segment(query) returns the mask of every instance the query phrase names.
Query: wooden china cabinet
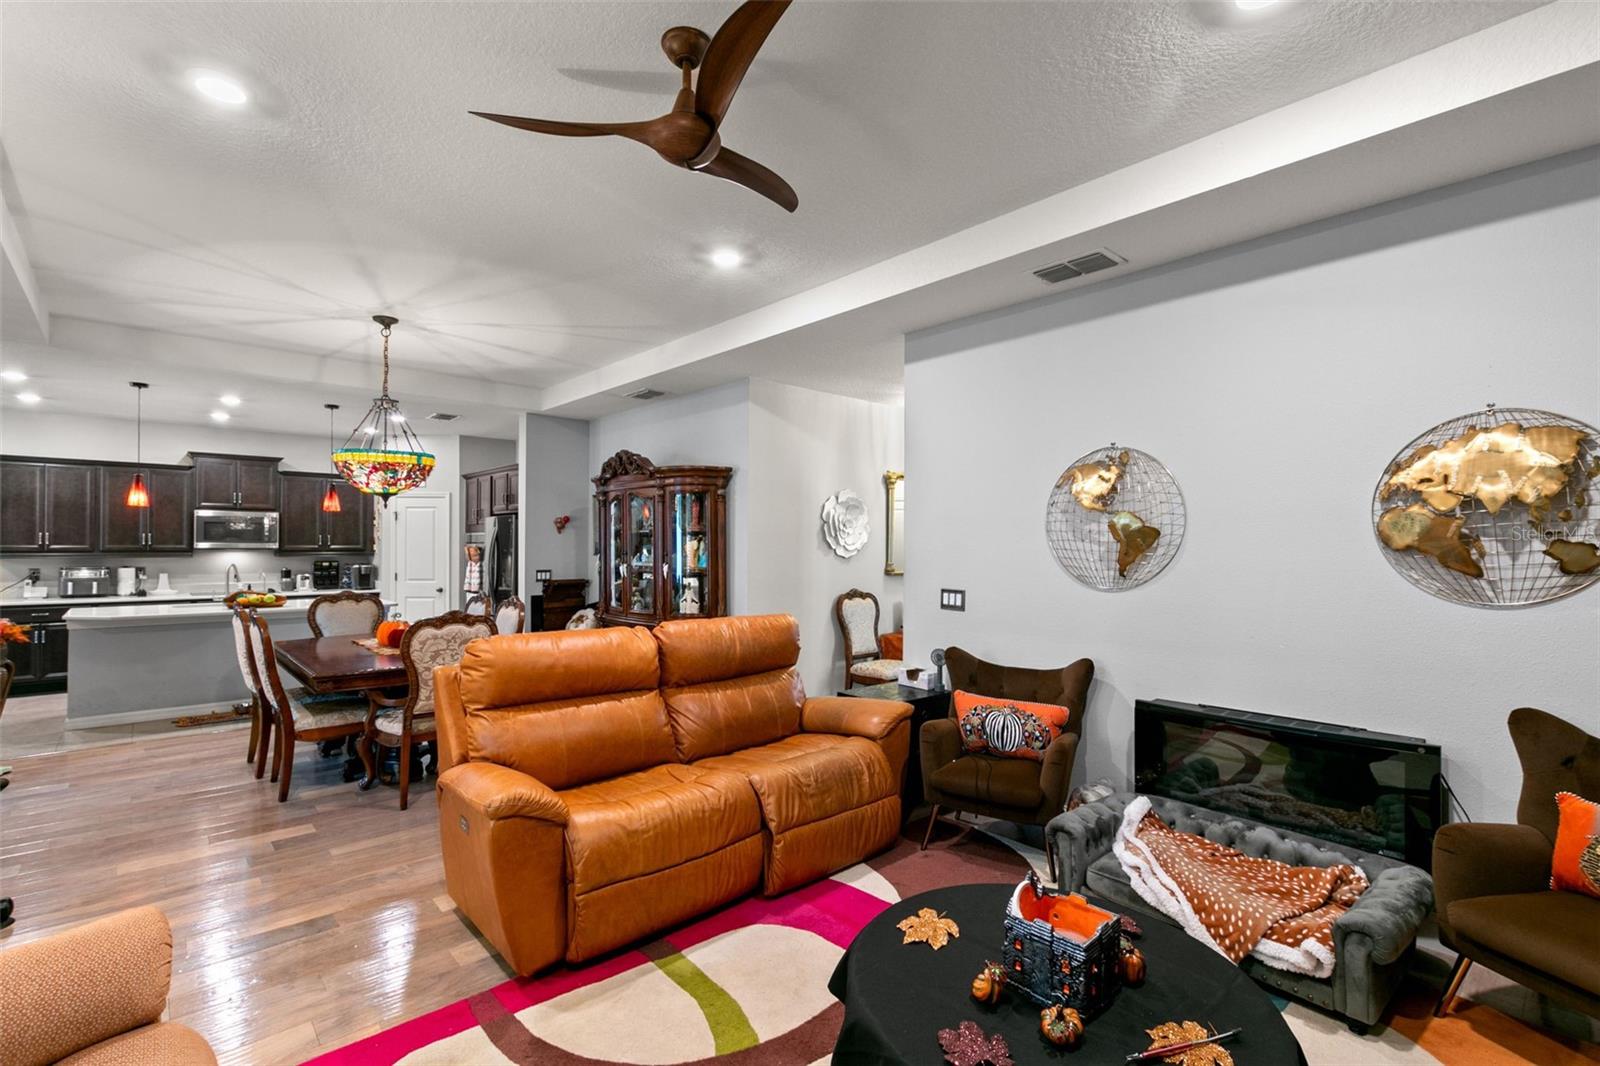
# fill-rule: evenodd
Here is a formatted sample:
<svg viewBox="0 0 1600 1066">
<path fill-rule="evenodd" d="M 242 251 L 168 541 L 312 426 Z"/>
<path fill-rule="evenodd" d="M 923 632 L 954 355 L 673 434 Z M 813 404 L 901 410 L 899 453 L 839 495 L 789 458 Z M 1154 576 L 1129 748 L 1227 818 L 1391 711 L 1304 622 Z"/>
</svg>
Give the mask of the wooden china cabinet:
<svg viewBox="0 0 1600 1066">
<path fill-rule="evenodd" d="M 726 490 L 733 468 L 706 466 L 657 466 L 643 456 L 623 450 L 606 461 L 595 479 L 596 528 L 599 532 L 599 619 L 606 625 L 652 625 L 673 618 L 723 616 L 726 612 Z"/>
</svg>

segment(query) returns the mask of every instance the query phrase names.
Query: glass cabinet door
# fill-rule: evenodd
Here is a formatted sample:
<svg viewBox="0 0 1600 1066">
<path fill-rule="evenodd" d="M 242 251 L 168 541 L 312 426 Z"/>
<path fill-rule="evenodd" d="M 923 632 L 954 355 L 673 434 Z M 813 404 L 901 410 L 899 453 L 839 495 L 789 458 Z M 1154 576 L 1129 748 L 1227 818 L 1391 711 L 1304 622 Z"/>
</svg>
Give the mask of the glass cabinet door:
<svg viewBox="0 0 1600 1066">
<path fill-rule="evenodd" d="M 658 561 L 655 531 L 654 497 L 646 495 L 635 495 L 631 493 L 627 496 L 628 548 L 629 602 L 626 607 L 629 613 L 647 615 L 655 613 L 657 591 L 655 587 L 656 565 Z"/>
<path fill-rule="evenodd" d="M 625 610 L 627 603 L 627 583 L 628 553 L 625 540 L 625 529 L 622 513 L 622 500 L 616 496 L 608 501 L 606 510 L 607 548 L 608 552 L 606 592 L 608 608 L 616 610 Z"/>
<path fill-rule="evenodd" d="M 708 530 L 709 498 L 705 491 L 677 491 L 672 494 L 673 521 L 670 566 L 668 573 L 671 599 L 669 606 L 672 613 L 679 616 L 696 616 L 707 612 L 710 590 L 707 583 L 707 573 L 709 553 Z"/>
</svg>

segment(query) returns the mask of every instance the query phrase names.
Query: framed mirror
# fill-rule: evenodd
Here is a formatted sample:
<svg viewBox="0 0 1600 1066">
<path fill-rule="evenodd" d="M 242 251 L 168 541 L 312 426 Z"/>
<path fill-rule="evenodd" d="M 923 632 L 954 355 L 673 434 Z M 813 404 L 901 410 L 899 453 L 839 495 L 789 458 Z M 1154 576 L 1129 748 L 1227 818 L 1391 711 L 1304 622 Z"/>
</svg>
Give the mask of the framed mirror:
<svg viewBox="0 0 1600 1066">
<path fill-rule="evenodd" d="M 904 514 L 905 492 L 904 473 L 890 470 L 883 475 L 886 497 L 886 559 L 884 572 L 888 575 L 903 575 L 905 555 L 904 536 Z"/>
</svg>

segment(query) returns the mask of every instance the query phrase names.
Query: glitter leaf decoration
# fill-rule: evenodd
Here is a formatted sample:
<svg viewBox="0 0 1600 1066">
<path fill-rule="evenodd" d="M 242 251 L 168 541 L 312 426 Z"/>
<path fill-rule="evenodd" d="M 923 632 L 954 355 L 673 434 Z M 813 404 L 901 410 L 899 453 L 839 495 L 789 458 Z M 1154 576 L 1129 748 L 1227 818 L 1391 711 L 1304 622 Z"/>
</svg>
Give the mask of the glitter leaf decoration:
<svg viewBox="0 0 1600 1066">
<path fill-rule="evenodd" d="M 1158 1050 L 1162 1047 L 1205 1040 L 1213 1035 L 1211 1031 L 1193 1020 L 1182 1022 L 1167 1022 L 1145 1032 L 1152 1038 L 1151 1051 Z M 1235 1066 L 1230 1053 L 1220 1045 L 1209 1043 L 1164 1057 L 1161 1061 L 1179 1066 Z"/>
<path fill-rule="evenodd" d="M 905 934 L 903 943 L 926 942 L 935 950 L 944 947 L 952 937 L 960 937 L 959 927 L 955 921 L 940 915 L 931 908 L 923 908 L 915 915 L 907 918 L 898 923 L 897 927 Z"/>
<path fill-rule="evenodd" d="M 944 1060 L 954 1066 L 1014 1066 L 1006 1039 L 1001 1035 L 987 1036 L 976 1023 L 969 1020 L 961 1021 L 957 1029 L 941 1029 L 937 1034 L 941 1048 L 945 1051 Z"/>
</svg>

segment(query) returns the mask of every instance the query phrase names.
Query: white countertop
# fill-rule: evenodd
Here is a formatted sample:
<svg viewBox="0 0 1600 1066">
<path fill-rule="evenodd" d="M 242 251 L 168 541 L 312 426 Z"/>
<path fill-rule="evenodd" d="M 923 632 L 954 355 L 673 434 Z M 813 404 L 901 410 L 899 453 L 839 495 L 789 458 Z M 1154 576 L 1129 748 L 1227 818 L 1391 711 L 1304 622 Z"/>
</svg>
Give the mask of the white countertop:
<svg viewBox="0 0 1600 1066">
<path fill-rule="evenodd" d="M 115 596 L 79 597 L 31 597 L 7 596 L 0 599 L 0 610 L 19 608 L 80 607 L 107 605 L 136 605 L 193 602 L 221 602 L 218 594 L 177 592 L 160 594 L 150 590 L 144 597 Z M 339 589 L 321 590 L 290 590 L 281 594 L 290 599 L 305 599 L 336 593 Z"/>
<path fill-rule="evenodd" d="M 73 606 L 64 616 L 69 629 L 103 628 L 127 626 L 161 625 L 214 624 L 226 621 L 232 617 L 232 609 L 223 603 L 211 600 L 196 602 L 150 602 L 147 598 L 144 602 L 89 606 Z M 259 609 L 268 620 L 279 617 L 303 618 L 316 594 L 304 593 L 297 594 L 290 593 L 284 606 Z M 385 601 L 385 608 L 392 606 L 392 602 Z"/>
</svg>

